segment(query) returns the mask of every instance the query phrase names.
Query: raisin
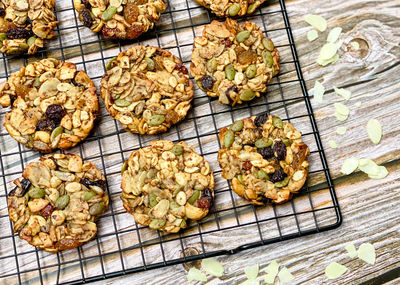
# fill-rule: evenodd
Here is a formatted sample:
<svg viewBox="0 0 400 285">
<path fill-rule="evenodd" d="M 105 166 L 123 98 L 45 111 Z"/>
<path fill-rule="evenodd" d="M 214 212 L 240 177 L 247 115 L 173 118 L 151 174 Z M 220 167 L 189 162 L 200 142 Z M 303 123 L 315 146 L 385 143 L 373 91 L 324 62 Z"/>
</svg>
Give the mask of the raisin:
<svg viewBox="0 0 400 285">
<path fill-rule="evenodd" d="M 101 188 L 105 191 L 106 189 L 106 181 L 104 180 L 100 180 L 92 181 L 87 178 L 82 178 L 79 183 L 85 185 L 88 189 L 90 185 L 97 186 Z"/>
<path fill-rule="evenodd" d="M 213 87 L 214 83 L 214 79 L 210 76 L 209 75 L 205 75 L 201 80 L 201 84 L 203 89 L 206 91 L 211 91 Z"/>
<path fill-rule="evenodd" d="M 274 172 L 270 177 L 270 181 L 273 183 L 282 181 L 287 176 L 286 173 L 285 174 L 282 170 L 278 170 Z"/>
<path fill-rule="evenodd" d="M 46 207 L 41 210 L 41 216 L 45 218 L 46 219 L 48 218 L 55 209 L 55 207 L 54 207 L 50 204 L 49 203 Z"/>
<path fill-rule="evenodd" d="M 90 10 L 92 7 L 88 0 L 81 0 L 82 4 L 88 9 Z"/>
<path fill-rule="evenodd" d="M 10 27 L 6 32 L 6 34 L 7 38 L 12 39 L 22 39 L 29 38 L 31 35 L 32 37 L 32 32 L 27 30 L 23 28 L 17 27 Z"/>
<path fill-rule="evenodd" d="M 51 131 L 56 127 L 55 122 L 49 119 L 41 119 L 43 120 L 39 120 L 36 126 L 36 130 L 39 131 Z"/>
<path fill-rule="evenodd" d="M 259 148 L 258 147 L 257 152 L 262 155 L 264 159 L 269 159 L 273 157 L 274 157 L 274 152 L 271 147 L 267 147 L 265 148 Z"/>
<path fill-rule="evenodd" d="M 188 71 L 186 67 L 182 64 L 176 64 L 174 68 L 174 69 L 179 71 L 183 73 L 184 74 L 188 74 Z"/>
<path fill-rule="evenodd" d="M 179 121 L 179 117 L 178 113 L 173 110 L 169 110 L 169 112 L 168 110 L 165 116 L 165 121 L 169 124 L 175 124 Z"/>
<path fill-rule="evenodd" d="M 258 196 L 261 198 L 261 202 L 264 204 L 270 204 L 272 200 L 264 196 L 260 195 Z"/>
<path fill-rule="evenodd" d="M 133 2 L 128 2 L 123 11 L 123 13 L 125 20 L 126 21 L 130 24 L 134 23 L 132 22 L 137 22 L 138 17 L 140 13 L 138 6 L 132 3 Z"/>
<path fill-rule="evenodd" d="M 252 165 L 249 161 L 245 161 L 242 166 L 242 169 L 245 170 L 250 170 L 252 166 Z"/>
<path fill-rule="evenodd" d="M 19 187 L 16 187 L 8 193 L 8 196 L 15 196 L 16 192 L 18 188 Z"/>
<path fill-rule="evenodd" d="M 81 12 L 82 19 L 84 26 L 91 28 L 90 27 L 92 26 L 93 22 L 93 20 L 89 10 L 88 9 L 85 9 L 81 10 Z"/>
<path fill-rule="evenodd" d="M 211 207 L 212 203 L 212 196 L 210 191 L 207 187 L 205 190 L 204 188 L 201 198 L 197 200 L 197 204 L 199 208 L 204 209 L 202 210 L 208 209 Z"/>
<path fill-rule="evenodd" d="M 70 79 L 70 83 L 71 83 L 75 86 L 79 87 L 84 86 L 83 84 L 79 83 L 76 82 L 75 78 L 71 78 L 73 79 Z"/>
<path fill-rule="evenodd" d="M 4 8 L 0 8 L 0 17 L 4 17 L 5 15 L 5 9 Z"/>
<path fill-rule="evenodd" d="M 243 65 L 248 65 L 252 63 L 256 63 L 257 59 L 257 55 L 254 51 L 250 50 L 247 50 L 240 53 L 238 53 L 238 62 Z"/>
<path fill-rule="evenodd" d="M 131 26 L 127 28 L 126 33 L 126 38 L 129 39 L 135 39 L 139 37 L 144 31 L 142 26 L 140 25 L 142 24 L 132 24 Z"/>
<path fill-rule="evenodd" d="M 275 155 L 279 161 L 282 160 L 284 160 L 286 156 L 286 148 L 285 144 L 281 141 L 274 143 L 273 149 L 275 154 Z"/>
<path fill-rule="evenodd" d="M 53 121 L 58 125 L 63 117 L 67 114 L 66 113 L 62 106 L 56 104 L 52 104 L 48 106 L 46 110 L 46 114 L 47 118 Z"/>
<path fill-rule="evenodd" d="M 229 39 L 223 39 L 222 42 L 225 46 L 226 47 L 228 48 L 232 46 L 233 42 Z"/>
<path fill-rule="evenodd" d="M 17 98 L 18 97 L 14 95 L 10 95 L 10 101 L 12 106 L 14 102 Z"/>
<path fill-rule="evenodd" d="M 230 98 L 230 94 L 231 92 L 238 93 L 238 91 L 239 91 L 237 86 L 235 85 L 233 85 L 227 89 L 226 92 L 227 97 Z"/>
<path fill-rule="evenodd" d="M 22 188 L 22 192 L 21 194 L 22 196 L 26 194 L 29 189 L 31 185 L 31 184 L 30 180 L 26 179 L 23 179 L 20 183 L 20 184 Z"/>
<path fill-rule="evenodd" d="M 55 247 L 62 251 L 62 250 L 73 249 L 81 245 L 81 243 L 77 240 L 66 238 L 64 238 L 56 242 Z"/>
<path fill-rule="evenodd" d="M 264 114 L 259 115 L 255 118 L 254 122 L 257 127 L 259 127 L 263 125 L 267 120 L 268 114 L 266 113 Z"/>
</svg>

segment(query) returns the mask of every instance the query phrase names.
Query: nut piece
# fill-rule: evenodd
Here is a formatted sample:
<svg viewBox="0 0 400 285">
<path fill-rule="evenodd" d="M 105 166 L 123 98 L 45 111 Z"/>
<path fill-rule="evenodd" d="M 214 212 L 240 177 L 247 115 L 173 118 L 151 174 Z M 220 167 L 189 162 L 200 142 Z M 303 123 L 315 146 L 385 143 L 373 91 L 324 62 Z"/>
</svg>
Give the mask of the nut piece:
<svg viewBox="0 0 400 285">
<path fill-rule="evenodd" d="M 171 233 L 175 233 L 186 227 L 189 220 L 198 220 L 207 215 L 212 205 L 213 200 L 214 178 L 207 161 L 201 156 L 195 153 L 186 143 L 182 142 L 175 144 L 170 141 L 160 140 L 151 142 L 151 146 L 134 151 L 124 165 L 125 169 L 122 173 L 122 182 L 121 187 L 123 191 L 121 197 L 125 209 L 134 216 L 136 222 L 143 225 L 147 225 L 152 229 L 156 229 Z"/>
<path fill-rule="evenodd" d="M 242 16 L 254 13 L 259 6 L 265 2 L 265 0 L 194 0 L 199 4 L 211 10 L 211 12 L 215 14 L 220 17 L 229 17 Z"/>
<path fill-rule="evenodd" d="M 89 161 L 82 165 L 82 158 L 76 155 L 68 154 L 56 154 L 48 156 L 41 157 L 39 162 L 32 162 L 25 169 L 23 173 L 23 179 L 18 179 L 14 181 L 17 187 L 9 195 L 7 199 L 10 219 L 14 224 L 14 232 L 18 233 L 20 237 L 35 246 L 49 252 L 56 252 L 77 247 L 95 237 L 98 228 L 94 222 L 96 218 L 105 212 L 109 202 L 108 196 L 104 192 L 106 186 L 104 175 L 93 165 Z M 88 192 L 84 190 L 92 187 L 96 187 L 102 190 Z M 72 173 L 68 172 L 70 168 L 77 170 Z M 91 193 L 89 200 L 86 193 Z M 65 179 L 60 179 L 61 174 Z"/>
</svg>

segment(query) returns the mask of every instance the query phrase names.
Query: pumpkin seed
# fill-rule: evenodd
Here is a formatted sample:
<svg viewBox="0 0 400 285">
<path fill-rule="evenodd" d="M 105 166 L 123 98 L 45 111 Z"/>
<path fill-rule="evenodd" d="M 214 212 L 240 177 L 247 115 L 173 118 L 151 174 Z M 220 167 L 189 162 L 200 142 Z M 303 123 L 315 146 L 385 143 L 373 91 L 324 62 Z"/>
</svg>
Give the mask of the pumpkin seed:
<svg viewBox="0 0 400 285">
<path fill-rule="evenodd" d="M 288 176 L 284 178 L 285 179 L 279 182 L 276 182 L 275 185 L 276 187 L 281 188 L 286 186 L 289 182 L 289 178 Z"/>
<path fill-rule="evenodd" d="M 31 188 L 28 192 L 29 196 L 34 199 L 36 199 L 41 198 L 45 196 L 45 190 L 40 188 L 35 187 L 31 187 Z"/>
<path fill-rule="evenodd" d="M 273 59 L 272 55 L 268 50 L 267 52 L 266 50 L 262 52 L 262 55 L 264 63 L 269 67 L 272 67 L 273 63 Z"/>
<path fill-rule="evenodd" d="M 14 54 L 19 52 L 19 48 L 11 48 L 5 53 L 10 54 Z"/>
<path fill-rule="evenodd" d="M 152 116 L 151 116 L 149 120 L 148 119 L 148 124 L 151 126 L 157 126 L 163 123 L 165 119 L 165 116 L 164 115 L 156 114 Z"/>
<path fill-rule="evenodd" d="M 112 63 L 117 60 L 117 57 L 114 57 L 111 59 L 110 60 L 105 67 L 106 70 L 110 70 L 112 67 Z"/>
<path fill-rule="evenodd" d="M 115 105 L 119 107 L 126 107 L 132 104 L 132 102 L 124 99 L 118 99 L 114 101 Z"/>
<path fill-rule="evenodd" d="M 230 129 L 234 132 L 238 132 L 242 130 L 244 125 L 243 121 L 241 120 L 239 120 L 235 122 L 230 126 Z"/>
<path fill-rule="evenodd" d="M 242 91 L 240 95 L 240 99 L 243 101 L 249 101 L 253 99 L 256 95 L 256 93 L 250 89 L 246 89 L 242 90 Z"/>
<path fill-rule="evenodd" d="M 7 37 L 6 38 L 6 33 L 0 33 L 0 41 L 2 41 L 6 39 Z"/>
<path fill-rule="evenodd" d="M 107 21 L 112 19 L 112 17 L 116 14 L 117 10 L 117 7 L 110 6 L 103 12 L 101 18 L 102 16 L 103 21 Z"/>
<path fill-rule="evenodd" d="M 266 50 L 267 49 L 269 51 L 273 51 L 274 49 L 274 45 L 271 39 L 270 39 L 266 37 L 264 39 L 263 37 L 262 43 Z"/>
<path fill-rule="evenodd" d="M 147 65 L 147 69 L 151 71 L 154 70 L 155 64 L 153 60 L 151 58 L 145 57 L 144 60 L 146 61 Z"/>
<path fill-rule="evenodd" d="M 286 146 L 288 147 L 289 146 L 293 143 L 292 142 L 290 139 L 283 139 L 282 141 L 285 145 Z"/>
<path fill-rule="evenodd" d="M 257 173 L 257 175 L 258 179 L 262 179 L 269 180 L 269 177 L 267 173 L 261 169 L 259 169 Z"/>
<path fill-rule="evenodd" d="M 236 16 L 239 12 L 241 8 L 240 5 L 241 4 L 235 3 L 229 7 L 228 10 L 228 14 L 233 17 L 234 16 Z"/>
<path fill-rule="evenodd" d="M 62 134 L 64 130 L 63 127 L 60 126 L 56 128 L 52 131 L 51 135 L 50 140 L 52 143 L 52 147 L 54 142 L 54 147 L 56 147 L 57 146 Z"/>
<path fill-rule="evenodd" d="M 283 128 L 283 124 L 282 120 L 278 117 L 277 116 L 273 116 L 272 121 L 273 126 L 277 128 Z"/>
<path fill-rule="evenodd" d="M 167 222 L 163 219 L 155 219 L 151 220 L 151 221 L 149 225 L 149 228 L 154 229 L 159 229 L 163 227 L 166 223 Z"/>
<path fill-rule="evenodd" d="M 98 194 L 93 191 L 86 191 L 86 192 L 82 194 L 82 198 L 84 201 L 88 201 L 89 200 Z"/>
<path fill-rule="evenodd" d="M 262 138 L 258 139 L 255 143 L 255 146 L 258 148 L 265 148 L 271 146 L 273 144 L 273 140 L 271 139 Z"/>
<path fill-rule="evenodd" d="M 19 48 L 24 50 L 29 48 L 28 44 L 24 43 L 20 43 L 22 44 L 19 44 Z"/>
<path fill-rule="evenodd" d="M 256 11 L 257 6 L 254 2 L 253 4 L 249 5 L 247 9 L 247 13 L 250 14 L 254 13 L 255 9 Z"/>
<path fill-rule="evenodd" d="M 170 151 L 176 156 L 178 156 L 182 155 L 183 151 L 183 147 L 180 145 L 174 145 Z"/>
<path fill-rule="evenodd" d="M 70 198 L 68 194 L 64 194 L 66 195 L 61 196 L 55 201 L 55 205 L 58 209 L 62 210 L 69 204 Z"/>
<path fill-rule="evenodd" d="M 187 201 L 188 203 L 193 204 L 200 196 L 200 191 L 196 190 L 195 190 L 192 195 Z"/>
<path fill-rule="evenodd" d="M 157 197 L 154 193 L 150 193 L 152 194 L 149 194 L 149 203 L 150 207 L 154 207 L 158 204 Z"/>
<path fill-rule="evenodd" d="M 233 80 L 235 77 L 236 71 L 233 65 L 231 64 L 230 64 L 226 66 L 225 69 L 226 78 L 230 80 Z"/>
<path fill-rule="evenodd" d="M 128 167 L 128 161 L 124 161 L 123 165 L 121 169 L 121 176 L 123 174 Z"/>
<path fill-rule="evenodd" d="M 229 147 L 233 144 L 234 140 L 234 133 L 230 130 L 226 132 L 224 138 L 224 145 L 227 149 Z"/>
<path fill-rule="evenodd" d="M 250 79 L 254 77 L 257 73 L 257 68 L 255 64 L 252 64 L 247 67 L 245 72 L 246 76 Z"/>
<path fill-rule="evenodd" d="M 216 58 L 211 58 L 211 59 L 207 61 L 206 65 L 207 69 L 211 72 L 217 70 L 218 64 L 218 62 L 217 62 Z"/>
<path fill-rule="evenodd" d="M 243 179 L 242 175 L 238 175 L 237 178 L 240 183 L 244 185 Z"/>
<path fill-rule="evenodd" d="M 89 210 L 90 215 L 94 216 L 99 215 L 103 213 L 105 208 L 104 202 L 98 202 L 100 203 L 96 203 L 91 206 Z"/>
<path fill-rule="evenodd" d="M 250 37 L 250 31 L 246 30 L 242 30 L 244 31 L 239 32 L 236 36 L 237 41 L 240 43 L 244 42 L 246 40 Z"/>
<path fill-rule="evenodd" d="M 32 36 L 33 37 L 30 37 L 27 41 L 28 46 L 31 46 L 35 43 L 36 37 Z"/>
</svg>

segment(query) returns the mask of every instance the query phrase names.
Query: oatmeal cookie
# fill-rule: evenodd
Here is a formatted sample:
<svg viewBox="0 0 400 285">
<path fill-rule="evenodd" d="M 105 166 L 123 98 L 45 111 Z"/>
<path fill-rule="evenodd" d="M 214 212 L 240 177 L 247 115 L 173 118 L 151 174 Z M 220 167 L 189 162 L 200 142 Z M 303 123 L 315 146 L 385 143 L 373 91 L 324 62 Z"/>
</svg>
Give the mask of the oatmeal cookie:
<svg viewBox="0 0 400 285">
<path fill-rule="evenodd" d="M 265 2 L 265 0 L 195 0 L 198 4 L 203 6 L 211 10 L 211 12 L 215 14 L 220 17 L 229 17 L 242 16 L 254 13 L 259 6 Z"/>
<path fill-rule="evenodd" d="M 240 25 L 234 20 L 227 18 L 225 23 L 214 21 L 210 24 L 205 26 L 202 37 L 195 37 L 190 69 L 192 75 L 197 82 L 200 88 L 204 91 L 211 97 L 219 97 L 219 103 L 234 105 L 245 101 L 249 101 L 256 97 L 260 96 L 260 92 L 266 92 L 266 85 L 271 79 L 275 75 L 279 72 L 279 53 L 270 39 L 265 37 L 260 29 L 256 24 L 249 22 Z"/>
<path fill-rule="evenodd" d="M 74 7 L 79 14 L 79 18 L 84 25 L 95 32 L 102 31 L 103 35 L 108 38 L 119 39 L 134 39 L 138 37 L 143 33 L 153 28 L 155 23 L 159 20 L 161 14 L 166 8 L 166 0 L 80 0 L 74 0 Z"/>
<path fill-rule="evenodd" d="M 15 189 L 10 192 L 7 200 L 10 219 L 13 223 L 13 230 L 23 239 L 32 245 L 50 252 L 56 252 L 75 248 L 93 239 L 97 233 L 96 218 L 105 212 L 109 202 L 108 194 L 105 194 L 106 184 L 104 175 L 90 162 L 83 163 L 81 156 L 70 154 L 56 154 L 42 157 L 39 162 L 31 162 L 24 170 L 21 178 L 14 181 Z"/>
<path fill-rule="evenodd" d="M 156 47 L 135 46 L 122 52 L 108 63 L 106 67 L 107 71 L 101 81 L 101 95 L 104 100 L 106 108 L 112 117 L 120 122 L 128 132 L 143 134 L 154 134 L 167 131 L 168 128 L 182 120 L 186 115 L 191 106 L 191 102 L 193 98 L 193 85 L 189 78 L 188 71 L 180 59 L 169 52 Z"/>
<path fill-rule="evenodd" d="M 290 123 L 284 122 L 278 117 L 271 115 L 263 114 L 234 122 L 230 127 L 221 129 L 219 133 L 219 138 L 222 148 L 218 153 L 218 159 L 222 172 L 222 176 L 226 179 L 231 180 L 232 189 L 240 196 L 248 200 L 251 204 L 262 205 L 269 202 L 276 203 L 283 203 L 291 199 L 292 195 L 296 193 L 303 187 L 308 175 L 308 161 L 309 149 L 307 145 L 302 142 L 301 133 L 293 127 Z"/>
<path fill-rule="evenodd" d="M 74 146 L 88 135 L 92 129 L 98 112 L 98 100 L 94 84 L 84 71 L 77 71 L 75 63 L 63 62 L 50 58 L 29 64 L 10 76 L 9 80 L 0 87 L 0 104 L 4 107 L 11 105 L 11 111 L 6 114 L 4 126 L 12 137 L 29 148 L 33 148 L 43 153 L 48 153 L 57 148 L 65 150 Z"/>
<path fill-rule="evenodd" d="M 124 165 L 122 169 L 122 182 L 121 186 L 123 191 L 121 197 L 125 208 L 134 218 L 137 223 L 170 233 L 175 233 L 186 227 L 189 220 L 199 220 L 207 215 L 213 201 L 214 178 L 208 162 L 201 156 L 195 153 L 186 143 L 182 142 L 175 144 L 170 141 L 160 140 L 151 142 L 151 146 L 134 151 Z"/>
<path fill-rule="evenodd" d="M 54 37 L 54 32 L 53 30 L 57 23 L 54 12 L 55 0 L 0 0 L 0 52 L 8 54 L 18 54 L 22 53 L 35 54 L 39 48 L 43 48 L 45 39 L 50 39 Z"/>
</svg>

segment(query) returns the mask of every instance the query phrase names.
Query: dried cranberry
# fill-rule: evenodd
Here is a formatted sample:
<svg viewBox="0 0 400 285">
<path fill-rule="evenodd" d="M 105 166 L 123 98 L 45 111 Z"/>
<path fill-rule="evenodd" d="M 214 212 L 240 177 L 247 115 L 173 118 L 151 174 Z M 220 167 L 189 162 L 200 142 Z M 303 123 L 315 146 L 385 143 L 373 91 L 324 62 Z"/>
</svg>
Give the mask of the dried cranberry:
<svg viewBox="0 0 400 285">
<path fill-rule="evenodd" d="M 242 166 L 242 169 L 245 170 L 250 170 L 252 166 L 252 165 L 249 161 L 245 161 Z"/>
<path fill-rule="evenodd" d="M 174 68 L 174 69 L 179 71 L 183 73 L 184 74 L 188 74 L 188 71 L 186 67 L 182 64 L 176 64 Z"/>
<path fill-rule="evenodd" d="M 89 10 L 88 9 L 84 9 L 82 10 L 81 11 L 82 20 L 84 25 L 84 26 L 89 27 L 91 27 L 93 23 L 93 20 Z"/>
<path fill-rule="evenodd" d="M 24 178 L 20 183 L 20 184 L 22 188 L 22 196 L 25 195 L 29 188 L 30 188 L 31 184 L 30 180 Z"/>
<path fill-rule="evenodd" d="M 267 120 L 268 114 L 266 113 L 264 114 L 259 115 L 255 118 L 254 122 L 257 127 L 259 127 L 263 125 Z"/>
<path fill-rule="evenodd" d="M 22 39 L 29 38 L 32 34 L 32 32 L 27 30 L 23 28 L 17 27 L 10 27 L 6 32 L 6 34 L 7 38 L 12 39 Z"/>
<path fill-rule="evenodd" d="M 117 28 L 110 28 L 106 26 L 103 26 L 102 31 L 103 34 L 106 38 L 115 39 L 117 38 L 117 33 L 118 35 L 119 31 Z"/>
<path fill-rule="evenodd" d="M 39 120 L 36 126 L 36 130 L 39 131 L 51 131 L 56 127 L 55 122 L 49 119 L 41 119 L 43 120 Z"/>
<path fill-rule="evenodd" d="M 202 210 L 208 209 L 211 207 L 213 199 L 210 191 L 208 188 L 204 189 L 201 198 L 197 200 L 197 204 L 199 208 L 204 209 Z"/>
<path fill-rule="evenodd" d="M 56 104 L 52 104 L 48 106 L 46 110 L 46 114 L 47 118 L 53 121 L 58 125 L 61 120 L 66 114 L 66 113 L 62 106 Z"/>
<path fill-rule="evenodd" d="M 46 207 L 41 210 L 41 216 L 45 218 L 46 219 L 48 218 L 55 209 L 55 207 L 54 207 L 50 204 L 49 203 Z"/>
<path fill-rule="evenodd" d="M 81 0 L 82 4 L 88 9 L 90 10 L 92 7 L 88 0 Z"/>
<path fill-rule="evenodd" d="M 201 80 L 201 84 L 203 89 L 206 91 L 211 91 L 213 87 L 214 83 L 214 79 L 210 76 L 209 75 L 205 75 Z"/>
<path fill-rule="evenodd" d="M 287 176 L 286 173 L 285 174 L 282 170 L 278 170 L 274 172 L 270 177 L 270 181 L 273 182 L 273 183 L 282 181 Z"/>
<path fill-rule="evenodd" d="M 4 8 L 0 8 L 0 17 L 4 17 L 5 15 L 5 9 Z"/>
<path fill-rule="evenodd" d="M 276 156 L 278 160 L 284 160 L 286 157 L 286 148 L 285 144 L 281 141 L 274 143 L 273 149 Z"/>
<path fill-rule="evenodd" d="M 257 152 L 262 155 L 264 159 L 269 159 L 273 157 L 274 157 L 274 152 L 271 147 L 267 147 L 265 148 L 261 148 L 257 149 Z"/>
<path fill-rule="evenodd" d="M 223 39 L 222 42 L 225 46 L 226 47 L 228 48 L 232 46 L 233 42 L 229 39 Z"/>
</svg>

